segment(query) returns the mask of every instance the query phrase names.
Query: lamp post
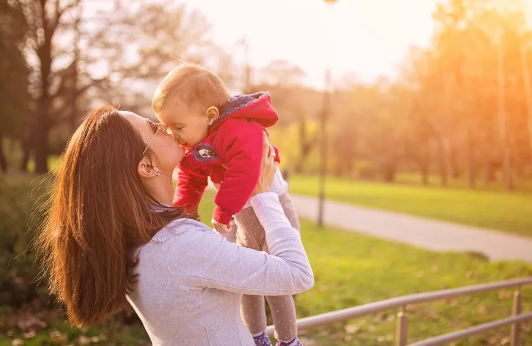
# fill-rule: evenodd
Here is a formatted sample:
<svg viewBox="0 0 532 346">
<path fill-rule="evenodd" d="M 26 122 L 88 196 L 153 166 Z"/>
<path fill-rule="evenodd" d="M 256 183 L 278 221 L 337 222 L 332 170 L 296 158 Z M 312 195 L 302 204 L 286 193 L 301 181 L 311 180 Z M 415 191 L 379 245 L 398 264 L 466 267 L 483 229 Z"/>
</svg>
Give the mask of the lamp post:
<svg viewBox="0 0 532 346">
<path fill-rule="evenodd" d="M 325 183 L 327 171 L 327 139 L 328 141 L 327 121 L 330 114 L 331 83 L 330 60 L 330 48 L 327 46 L 327 63 L 325 77 L 325 85 L 323 99 L 323 108 L 320 114 L 320 126 L 321 130 L 320 153 L 319 187 L 319 199 L 318 218 L 317 222 L 319 228 L 323 227 L 323 219 L 325 195 Z M 331 18 L 327 19 L 327 40 L 330 40 L 330 34 Z M 325 3 L 329 5 L 329 9 L 332 10 L 333 5 L 339 0 L 324 0 Z M 329 13 L 329 18 L 331 14 Z"/>
</svg>

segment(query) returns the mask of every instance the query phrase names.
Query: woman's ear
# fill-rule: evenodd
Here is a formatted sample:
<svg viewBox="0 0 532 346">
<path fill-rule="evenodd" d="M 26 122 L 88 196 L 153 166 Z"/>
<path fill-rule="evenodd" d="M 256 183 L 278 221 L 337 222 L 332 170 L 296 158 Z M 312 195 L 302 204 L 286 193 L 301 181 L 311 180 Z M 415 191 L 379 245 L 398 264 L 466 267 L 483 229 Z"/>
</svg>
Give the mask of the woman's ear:
<svg viewBox="0 0 532 346">
<path fill-rule="evenodd" d="M 159 170 L 155 167 L 152 164 L 146 157 L 143 157 L 137 168 L 138 173 L 141 178 L 141 179 L 146 178 L 150 178 L 154 177 L 159 176 Z"/>
<path fill-rule="evenodd" d="M 213 106 L 211 106 L 205 111 L 205 115 L 207 118 L 208 125 L 212 125 L 212 124 L 219 116 L 219 111 L 217 107 Z"/>
</svg>

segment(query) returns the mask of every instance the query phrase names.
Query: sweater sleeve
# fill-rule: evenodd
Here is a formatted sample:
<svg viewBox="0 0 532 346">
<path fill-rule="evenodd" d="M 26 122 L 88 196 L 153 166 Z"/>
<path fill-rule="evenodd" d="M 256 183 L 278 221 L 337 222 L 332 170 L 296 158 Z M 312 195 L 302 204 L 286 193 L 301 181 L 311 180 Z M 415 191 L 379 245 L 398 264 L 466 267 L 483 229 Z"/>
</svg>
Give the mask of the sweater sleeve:
<svg viewBox="0 0 532 346">
<path fill-rule="evenodd" d="M 262 126 L 256 123 L 243 119 L 230 120 L 219 129 L 216 148 L 225 161 L 227 166 L 227 170 L 224 175 L 223 181 L 217 194 L 214 201 L 216 205 L 213 215 L 213 219 L 223 224 L 228 225 L 233 215 L 237 213 L 243 208 L 253 191 L 258 182 L 260 174 L 262 156 L 263 130 Z"/>
<path fill-rule="evenodd" d="M 183 160 L 178 167 L 178 174 L 176 188 L 172 205 L 181 207 L 190 212 L 194 212 L 196 211 L 202 196 L 208 183 L 208 173 L 200 169 L 194 170 L 190 169 L 186 164 L 185 160 Z"/>
<path fill-rule="evenodd" d="M 313 273 L 298 231 L 291 227 L 283 211 L 276 194 L 269 192 L 257 195 L 251 199 L 251 203 L 266 232 L 266 239 L 271 255 L 234 244 L 227 241 L 202 224 L 194 222 L 185 231 L 174 237 L 175 241 L 167 241 L 163 243 L 163 258 L 171 275 L 186 275 L 191 286 L 213 288 L 245 294 L 258 295 L 284 295 L 300 293 L 311 288 L 314 283 Z"/>
</svg>

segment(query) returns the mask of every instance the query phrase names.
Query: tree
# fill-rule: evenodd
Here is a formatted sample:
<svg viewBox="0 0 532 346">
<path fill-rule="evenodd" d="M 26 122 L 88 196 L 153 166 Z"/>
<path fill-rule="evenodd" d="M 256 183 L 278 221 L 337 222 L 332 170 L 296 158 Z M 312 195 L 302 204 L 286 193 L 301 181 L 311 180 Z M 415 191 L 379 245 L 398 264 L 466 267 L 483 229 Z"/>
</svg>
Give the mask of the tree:
<svg viewBox="0 0 532 346">
<path fill-rule="evenodd" d="M 322 107 L 322 93 L 303 86 L 303 79 L 306 75 L 304 71 L 298 66 L 288 61 L 279 59 L 270 62 L 265 67 L 258 71 L 257 80 L 260 82 L 252 86 L 249 91 L 259 91 L 268 90 L 272 97 L 272 101 L 276 109 L 280 116 L 277 126 L 288 126 L 293 123 L 297 128 L 297 140 L 294 141 L 294 148 L 297 148 L 297 154 L 293 166 L 296 173 L 303 173 L 308 159 L 318 142 L 318 136 L 321 131 L 317 131 L 310 126 L 312 121 L 317 118 L 319 111 Z"/>
<path fill-rule="evenodd" d="M 124 108 L 145 115 L 152 114 L 151 105 L 151 98 L 157 85 L 168 72 L 181 61 L 199 63 L 217 73 L 228 87 L 234 82 L 234 68 L 230 54 L 212 42 L 209 37 L 210 26 L 203 14 L 195 10 L 189 11 L 185 6 L 177 4 L 173 1 L 136 3 L 101 12 L 98 17 L 107 19 L 94 23 L 97 27 L 90 40 L 90 59 L 98 63 L 100 67 L 109 77 L 106 87 L 97 90 L 90 96 L 106 103 L 119 104 Z"/>
<path fill-rule="evenodd" d="M 451 160 L 440 159 L 441 172 L 447 174 L 448 167 L 453 165 L 455 160 L 468 171 L 469 185 L 475 187 L 480 165 L 484 170 L 485 181 L 489 181 L 494 177 L 493 170 L 494 165 L 502 165 L 508 188 L 512 188 L 512 162 L 518 162 L 519 146 L 515 139 L 523 137 L 523 130 L 518 126 L 524 105 L 523 84 L 516 81 L 522 79 L 521 63 L 515 58 L 520 56 L 518 49 L 525 39 L 522 29 L 524 25 L 523 9 L 517 1 L 483 0 L 453 0 L 448 2 L 439 4 L 433 16 L 436 24 L 435 32 L 429 52 L 428 68 L 419 76 L 421 100 L 427 104 L 432 115 L 429 119 L 441 140 L 438 147 L 442 155 L 448 155 L 444 151 L 454 151 L 452 147 L 459 148 L 457 157 L 451 156 Z"/>
<path fill-rule="evenodd" d="M 293 86 L 302 85 L 303 78 L 305 77 L 305 72 L 298 66 L 288 61 L 279 59 L 270 62 L 267 66 L 263 68 L 260 78 L 260 82 L 264 84 L 268 84 L 277 87 L 286 87 Z"/>
<path fill-rule="evenodd" d="M 26 149 L 34 148 L 35 153 L 36 173 L 47 173 L 47 160 L 49 149 L 49 132 L 53 125 L 53 105 L 59 94 L 66 69 L 56 68 L 53 63 L 57 59 L 72 52 L 60 51 L 55 41 L 60 31 L 72 24 L 72 20 L 68 20 L 67 14 L 80 5 L 81 0 L 62 1 L 58 0 L 21 0 L 22 8 L 28 28 L 25 51 L 27 51 L 29 61 L 36 61 L 30 65 L 33 71 L 31 91 L 35 100 L 35 106 L 32 112 L 31 121 L 34 125 L 28 133 Z"/>
<path fill-rule="evenodd" d="M 28 87 L 29 69 L 25 62 L 24 57 L 19 47 L 24 41 L 27 28 L 20 1 L 14 1 L 0 0 L 0 74 L 3 78 L 0 78 L 0 118 L 0 169 L 6 173 L 8 167 L 7 160 L 4 152 L 3 143 L 4 137 L 20 138 L 27 117 L 29 100 Z"/>
<path fill-rule="evenodd" d="M 528 64 L 528 60 L 527 56 L 529 55 L 529 50 L 522 46 L 521 50 L 522 62 L 523 82 L 525 86 L 526 97 L 526 101 L 528 120 L 528 128 L 530 148 L 530 159 L 532 164 L 532 91 L 530 70 Z"/>
<path fill-rule="evenodd" d="M 112 103 L 146 115 L 150 113 L 151 95 L 156 85 L 176 62 L 171 59 L 178 58 L 201 63 L 214 70 L 223 69 L 227 80 L 230 75 L 231 60 L 229 55 L 211 42 L 206 36 L 210 26 L 199 12 L 190 12 L 170 1 L 163 3 L 133 3 L 122 7 L 120 1 L 115 1 L 115 8 L 100 11 L 93 17 L 83 17 L 81 9 L 84 3 L 80 0 L 19 0 L 21 10 L 28 25 L 28 29 L 25 34 L 23 51 L 32 70 L 29 89 L 35 105 L 30 115 L 32 127 L 26 131 L 24 167 L 30 155 L 30 150 L 34 150 L 37 174 L 47 172 L 47 157 L 52 147 L 60 149 L 81 119 L 81 115 L 98 103 Z"/>
</svg>

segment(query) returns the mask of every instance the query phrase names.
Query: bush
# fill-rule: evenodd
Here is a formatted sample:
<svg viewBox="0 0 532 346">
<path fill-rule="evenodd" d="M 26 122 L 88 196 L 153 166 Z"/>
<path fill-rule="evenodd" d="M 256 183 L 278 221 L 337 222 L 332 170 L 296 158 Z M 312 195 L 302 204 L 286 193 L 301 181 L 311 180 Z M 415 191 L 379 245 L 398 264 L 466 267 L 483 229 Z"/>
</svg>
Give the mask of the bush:
<svg viewBox="0 0 532 346">
<path fill-rule="evenodd" d="M 149 345 L 149 339 L 138 317 L 134 315 L 128 318 L 123 314 L 118 314 L 110 320 L 101 324 L 81 329 L 73 328 L 66 322 L 60 306 L 55 303 L 55 298 L 50 296 L 45 286 L 45 279 L 39 279 L 39 267 L 35 260 L 35 253 L 31 247 L 31 240 L 39 229 L 46 211 L 42 206 L 50 189 L 49 179 L 28 176 L 18 177 L 0 176 L 0 345 L 84 345 L 88 344 L 113 345 Z"/>
<path fill-rule="evenodd" d="M 38 272 L 34 262 L 35 258 L 34 253 L 29 247 L 31 235 L 39 226 L 43 215 L 38 210 L 38 203 L 44 199 L 47 186 L 43 179 L 37 179 L 28 177 L 20 178 L 3 177 L 0 181 L 0 229 L 0 306 L 9 306 L 15 308 L 29 303 L 42 292 L 41 287 L 35 279 Z"/>
</svg>

